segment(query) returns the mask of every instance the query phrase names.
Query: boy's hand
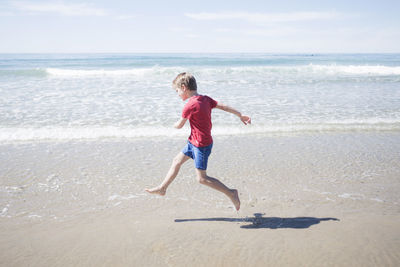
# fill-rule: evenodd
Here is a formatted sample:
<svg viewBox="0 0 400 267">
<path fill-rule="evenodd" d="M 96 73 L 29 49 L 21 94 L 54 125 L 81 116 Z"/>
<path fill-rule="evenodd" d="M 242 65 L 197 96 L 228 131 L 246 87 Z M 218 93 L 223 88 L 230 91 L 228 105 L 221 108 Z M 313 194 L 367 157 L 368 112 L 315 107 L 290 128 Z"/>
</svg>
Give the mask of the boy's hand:
<svg viewBox="0 0 400 267">
<path fill-rule="evenodd" d="M 245 125 L 250 124 L 251 124 L 251 118 L 249 116 L 243 115 L 239 117 L 241 118 L 240 119 Z"/>
</svg>

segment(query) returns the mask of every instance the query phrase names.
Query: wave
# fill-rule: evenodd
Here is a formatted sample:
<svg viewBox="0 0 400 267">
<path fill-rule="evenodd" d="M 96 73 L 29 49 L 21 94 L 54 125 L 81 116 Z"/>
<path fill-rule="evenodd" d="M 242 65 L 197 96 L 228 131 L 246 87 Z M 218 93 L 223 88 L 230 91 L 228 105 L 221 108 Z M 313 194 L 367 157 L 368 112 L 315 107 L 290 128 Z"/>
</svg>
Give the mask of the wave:
<svg viewBox="0 0 400 267">
<path fill-rule="evenodd" d="M 112 70 L 98 69 L 89 70 L 69 69 L 46 68 L 46 73 L 54 76 L 132 76 L 143 76 L 147 74 L 151 74 L 159 72 L 168 72 L 169 68 L 164 68 L 160 70 L 155 67 L 153 68 L 148 68 L 126 69 L 116 69 Z"/>
<path fill-rule="evenodd" d="M 165 67 L 163 68 L 155 66 L 150 68 L 119 69 L 75 69 L 53 68 L 46 68 L 24 69 L 12 69 L 0 70 L 0 77 L 28 76 L 40 77 L 44 77 L 48 76 L 53 77 L 79 77 L 102 76 L 141 76 L 157 74 L 166 74 L 175 75 L 179 71 L 181 72 L 185 70 L 180 67 Z"/>
<path fill-rule="evenodd" d="M 182 132 L 173 132 L 170 128 L 164 127 L 145 127 L 125 128 L 109 126 L 103 127 L 48 127 L 36 128 L 32 127 L 22 128 L 0 128 L 0 142 L 17 141 L 54 140 L 69 140 L 92 139 L 117 138 L 162 137 L 160 136 L 170 137 L 176 135 L 182 135 Z"/>
<path fill-rule="evenodd" d="M 339 76 L 343 75 L 370 76 L 396 76 L 400 75 L 400 66 L 366 65 L 318 65 L 308 64 L 310 65 L 286 66 L 243 66 L 239 67 L 229 66 L 222 66 L 215 67 L 211 66 L 173 67 L 163 67 L 157 66 L 145 68 L 119 69 L 73 69 L 55 68 L 33 69 L 9 70 L 0 70 L 0 76 L 42 76 L 65 77 L 79 77 L 102 76 L 125 76 L 142 77 L 150 75 L 173 76 L 182 71 L 189 71 L 197 75 L 234 75 L 263 74 L 270 75 L 283 74 L 293 75 L 291 74 L 306 75 L 320 75 Z"/>
<path fill-rule="evenodd" d="M 336 75 L 337 74 L 346 74 L 367 75 L 400 75 L 400 67 L 385 66 L 379 65 L 374 66 L 364 65 L 310 65 L 305 67 L 309 69 L 314 72 L 323 72 L 323 73 Z"/>
<path fill-rule="evenodd" d="M 400 67 L 381 66 L 345 65 L 311 65 L 291 66 L 254 66 L 232 67 L 188 67 L 189 70 L 197 74 L 232 74 L 236 75 L 253 73 L 257 74 L 262 73 L 268 74 L 273 73 L 292 74 L 290 73 L 311 74 L 340 75 L 340 74 L 361 75 L 400 75 Z M 51 68 L 45 70 L 48 74 L 56 76 L 125 76 L 129 75 L 138 76 L 143 76 L 149 74 L 168 74 L 175 75 L 176 73 L 184 71 L 185 69 L 181 67 L 154 67 L 150 68 L 123 69 L 109 70 L 102 69 L 92 70 L 62 69 L 55 69 Z"/>
<path fill-rule="evenodd" d="M 107 127 L 50 127 L 36 128 L 32 127 L 28 128 L 0 128 L 0 142 L 3 143 L 25 141 L 47 141 L 94 140 L 105 139 L 144 138 L 167 137 L 184 137 L 189 135 L 189 129 L 183 130 L 176 130 L 169 127 L 155 126 L 123 128 L 121 127 L 105 126 Z M 225 125 L 218 125 L 214 126 L 212 132 L 214 136 L 248 135 L 255 134 L 291 134 L 314 133 L 341 132 L 365 132 L 400 131 L 400 120 L 375 120 L 355 121 L 334 121 L 321 123 L 283 124 L 250 125 L 245 127 Z"/>
</svg>

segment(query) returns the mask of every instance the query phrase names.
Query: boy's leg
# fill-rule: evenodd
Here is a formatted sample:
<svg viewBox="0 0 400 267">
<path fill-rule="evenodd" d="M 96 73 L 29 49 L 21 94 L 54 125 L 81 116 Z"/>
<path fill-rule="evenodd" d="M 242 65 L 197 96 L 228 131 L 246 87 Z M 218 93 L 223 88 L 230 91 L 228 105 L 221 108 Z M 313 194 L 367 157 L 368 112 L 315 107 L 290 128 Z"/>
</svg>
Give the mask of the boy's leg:
<svg viewBox="0 0 400 267">
<path fill-rule="evenodd" d="M 169 185 L 170 185 L 177 175 L 179 171 L 182 164 L 191 158 L 185 155 L 181 152 L 179 152 L 179 154 L 174 158 L 170 168 L 165 178 L 161 184 L 157 187 L 156 187 L 149 189 L 145 189 L 148 193 L 152 193 L 161 195 L 165 195 L 167 189 Z"/>
<path fill-rule="evenodd" d="M 237 210 L 241 209 L 240 208 L 240 200 L 238 195 L 238 191 L 235 189 L 230 189 L 217 179 L 209 176 L 207 176 L 206 170 L 196 169 L 197 177 L 198 181 L 202 184 L 210 187 L 214 189 L 223 193 L 229 197 Z"/>
</svg>

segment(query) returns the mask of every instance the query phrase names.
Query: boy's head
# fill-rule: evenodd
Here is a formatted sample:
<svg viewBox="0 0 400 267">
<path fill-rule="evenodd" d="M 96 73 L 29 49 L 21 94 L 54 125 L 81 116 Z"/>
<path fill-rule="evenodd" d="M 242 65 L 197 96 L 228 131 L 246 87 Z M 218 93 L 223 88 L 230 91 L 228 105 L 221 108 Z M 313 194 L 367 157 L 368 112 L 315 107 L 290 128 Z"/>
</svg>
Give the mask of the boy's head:
<svg viewBox="0 0 400 267">
<path fill-rule="evenodd" d="M 184 72 L 179 74 L 178 74 L 176 78 L 173 81 L 173 87 L 176 89 L 182 89 L 182 85 L 184 85 L 186 88 L 187 89 L 191 91 L 197 91 L 197 84 L 195 79 L 193 75 L 189 73 Z"/>
</svg>

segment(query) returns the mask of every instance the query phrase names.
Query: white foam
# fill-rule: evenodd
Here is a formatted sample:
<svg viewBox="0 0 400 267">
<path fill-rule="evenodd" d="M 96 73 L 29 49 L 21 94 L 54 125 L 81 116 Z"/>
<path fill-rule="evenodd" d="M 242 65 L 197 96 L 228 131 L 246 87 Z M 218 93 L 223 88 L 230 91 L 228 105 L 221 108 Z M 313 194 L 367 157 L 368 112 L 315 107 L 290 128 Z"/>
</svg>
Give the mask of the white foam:
<svg viewBox="0 0 400 267">
<path fill-rule="evenodd" d="M 11 194 L 17 194 L 21 193 L 24 189 L 24 187 L 22 186 L 19 187 L 15 186 L 6 186 L 4 187 L 0 187 L 0 191 L 3 192 L 5 192 Z"/>
<path fill-rule="evenodd" d="M 165 128 L 161 127 L 157 128 L 151 127 L 123 128 L 108 126 L 110 127 L 55 127 L 33 128 L 0 128 L 0 142 L 13 141 L 45 140 L 64 140 L 87 139 L 116 138 L 131 138 L 144 137 L 167 136 L 172 136 L 180 133 L 173 133 L 170 128 Z"/>
<path fill-rule="evenodd" d="M 102 69 L 92 70 L 87 70 L 69 69 L 65 69 L 47 68 L 46 71 L 48 74 L 56 76 L 91 76 L 118 75 L 126 75 L 139 74 L 143 74 L 145 70 L 139 70 L 141 71 L 135 70 L 106 70 Z"/>
<path fill-rule="evenodd" d="M 234 67 L 230 66 L 212 67 L 206 67 L 196 68 L 195 66 L 185 68 L 198 75 L 233 75 L 256 74 L 291 73 L 340 75 L 341 74 L 368 75 L 400 75 L 400 67 L 396 66 L 368 65 L 338 65 L 334 64 L 328 65 L 318 65 L 310 64 L 308 65 L 286 66 L 248 66 Z M 155 66 L 153 67 L 145 68 L 123 69 L 72 69 L 46 68 L 45 72 L 50 75 L 57 76 L 62 76 L 66 77 L 71 76 L 75 77 L 84 76 L 140 76 L 142 77 L 155 74 L 172 76 L 179 72 L 184 71 L 183 67 L 163 67 Z"/>
<path fill-rule="evenodd" d="M 400 67 L 396 67 L 376 65 L 375 66 L 367 65 L 309 65 L 309 68 L 314 72 L 321 72 L 334 75 L 339 74 L 347 74 L 368 75 L 400 75 Z"/>
<path fill-rule="evenodd" d="M 281 72 L 288 73 L 297 73 L 322 74 L 337 75 L 344 74 L 367 75 L 400 75 L 400 67 L 396 66 L 369 65 L 338 65 L 334 64 L 330 65 L 320 65 L 308 64 L 310 65 L 286 66 L 253 66 L 237 67 L 227 68 L 225 72 L 229 73 L 229 71 L 234 72 L 243 73 L 241 72 L 252 73 L 266 72 L 281 73 Z M 214 69 L 211 71 L 218 71 L 218 69 Z"/>
<path fill-rule="evenodd" d="M 62 76 L 66 77 L 71 76 L 75 76 L 73 77 L 80 76 L 141 76 L 150 75 L 156 73 L 166 73 L 170 74 L 172 73 L 176 73 L 176 68 L 165 67 L 161 68 L 156 66 L 155 67 L 147 68 L 123 69 L 70 69 L 50 68 L 46 68 L 46 73 L 50 75 L 57 76 Z"/>
<path fill-rule="evenodd" d="M 123 196 L 116 194 L 111 196 L 107 199 L 110 201 L 119 200 L 127 200 L 135 198 L 138 198 L 138 196 L 132 194 L 126 195 L 128 196 Z M 119 201 L 118 206 L 120 203 Z"/>
<path fill-rule="evenodd" d="M 340 195 L 337 197 L 343 198 L 355 200 L 360 200 L 365 198 L 365 196 L 361 194 L 356 194 L 344 193 Z"/>
<path fill-rule="evenodd" d="M 34 214 L 32 215 L 27 216 L 30 218 L 42 218 L 42 216 Z"/>
<path fill-rule="evenodd" d="M 384 202 L 384 200 L 377 198 L 370 198 L 370 200 L 382 203 Z"/>
<path fill-rule="evenodd" d="M 107 126 L 102 127 L 50 127 L 36 128 L 32 127 L 24 128 L 0 128 L 0 142 L 29 141 L 58 140 L 92 140 L 112 138 L 112 139 L 129 138 L 177 137 L 185 137 L 189 135 L 189 128 L 178 130 L 171 127 L 155 126 L 121 127 Z M 312 123 L 308 122 L 290 123 L 265 123 L 262 125 L 227 125 L 215 124 L 212 131 L 213 136 L 237 135 L 260 134 L 298 133 L 319 132 L 364 131 L 400 131 L 400 120 L 390 119 L 370 119 L 368 120 L 348 120 L 336 121 L 318 122 Z"/>
<path fill-rule="evenodd" d="M 310 122 L 298 123 L 274 124 L 274 123 L 263 125 L 251 125 L 244 127 L 238 127 L 234 126 L 226 127 L 219 127 L 217 126 L 213 128 L 213 135 L 227 135 L 250 134 L 275 133 L 295 133 L 318 132 L 365 131 L 400 131 L 400 120 L 380 119 L 371 119 L 369 120 L 352 120 L 332 121 L 309 123 Z"/>
<path fill-rule="evenodd" d="M 6 216 L 9 208 L 9 205 L 7 205 L 7 206 L 3 208 L 2 212 L 0 213 L 0 217 L 2 217 Z"/>
</svg>

